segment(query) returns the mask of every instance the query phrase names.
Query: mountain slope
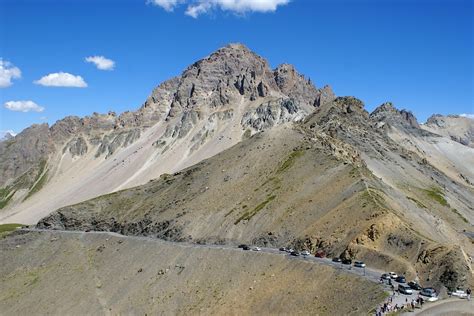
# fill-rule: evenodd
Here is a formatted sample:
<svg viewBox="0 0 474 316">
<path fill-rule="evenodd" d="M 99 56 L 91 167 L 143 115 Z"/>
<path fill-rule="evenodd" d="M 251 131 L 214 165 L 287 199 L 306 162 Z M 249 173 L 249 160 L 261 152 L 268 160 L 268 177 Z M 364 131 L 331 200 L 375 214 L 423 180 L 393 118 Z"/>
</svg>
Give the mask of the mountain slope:
<svg viewBox="0 0 474 316">
<path fill-rule="evenodd" d="M 303 122 L 295 124 L 290 123 L 259 133 L 216 155 L 180 172 L 165 175 L 144 185 L 96 198 L 92 200 L 63 208 L 40 221 L 39 228 L 114 231 L 129 235 L 146 235 L 170 240 L 203 243 L 247 243 L 276 246 L 290 245 L 299 249 L 317 250 L 322 249 L 330 255 L 364 259 L 373 266 L 402 272 L 411 278 L 418 277 L 426 285 L 464 286 L 473 280 L 466 253 L 473 253 L 472 243 L 459 231 L 469 228 L 473 218 L 472 207 L 474 200 L 471 187 L 455 182 L 415 152 L 410 151 L 392 140 L 380 123 L 380 117 L 368 114 L 359 100 L 346 96 L 321 106 Z"/>
<path fill-rule="evenodd" d="M 445 116 L 437 114 L 439 115 L 433 115 L 428 119 L 426 123 L 421 126 L 424 129 L 440 135 L 448 137 L 457 142 L 470 147 L 474 147 L 474 119 L 472 118 L 455 115 L 451 115 Z"/>
<path fill-rule="evenodd" d="M 217 315 L 292 314 L 351 315 L 368 314 L 385 296 L 380 285 L 352 274 L 327 266 L 303 260 L 296 260 L 284 255 L 247 252 L 236 249 L 207 248 L 190 245 L 176 245 L 157 240 L 142 240 L 95 234 L 69 234 L 53 232 L 30 232 L 0 239 L 0 258 L 5 259 L 0 266 L 0 307 L 2 314 L 15 315 L 87 315 L 118 314 L 137 315 L 192 315 L 196 314 Z"/>
<path fill-rule="evenodd" d="M 118 116 L 112 112 L 105 115 L 95 114 L 86 118 L 68 117 L 49 127 L 45 124 L 32 126 L 10 140 L 0 143 L 0 210 L 0 222 L 34 223 L 57 208 L 82 201 L 99 195 L 145 183 L 167 172 L 172 173 L 212 156 L 257 132 L 286 122 L 301 120 L 316 107 L 333 99 L 334 95 L 329 87 L 317 89 L 290 65 L 284 64 L 272 71 L 266 61 L 240 44 L 230 44 L 187 68 L 182 75 L 165 82 L 155 89 L 140 109 L 135 112 L 125 112 Z"/>
</svg>

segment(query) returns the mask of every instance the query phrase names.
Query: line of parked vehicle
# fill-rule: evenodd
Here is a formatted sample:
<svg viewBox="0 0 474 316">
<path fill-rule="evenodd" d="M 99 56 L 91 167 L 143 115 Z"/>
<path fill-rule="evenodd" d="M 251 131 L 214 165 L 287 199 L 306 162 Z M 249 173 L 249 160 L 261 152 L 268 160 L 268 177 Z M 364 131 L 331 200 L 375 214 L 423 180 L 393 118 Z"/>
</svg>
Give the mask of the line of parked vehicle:
<svg viewBox="0 0 474 316">
<path fill-rule="evenodd" d="M 366 266 L 366 264 L 362 261 L 355 261 L 353 262 L 352 260 L 347 258 L 343 259 L 342 259 L 338 257 L 335 257 L 331 259 L 333 262 L 340 263 L 344 265 L 354 265 L 354 267 L 365 268 Z"/>
<path fill-rule="evenodd" d="M 299 252 L 291 248 L 282 247 L 278 249 L 280 251 L 288 253 L 289 255 L 297 257 L 300 256 L 306 257 L 311 255 L 311 253 L 310 252 L 306 250 Z M 345 265 L 352 265 L 352 262 L 353 263 L 351 259 L 343 259 L 336 257 L 331 260 L 334 262 L 339 262 Z M 237 247 L 246 250 L 261 251 L 261 248 L 257 247 L 249 247 L 251 246 L 244 244 L 242 244 Z M 364 262 L 360 261 L 354 261 L 354 267 L 365 268 L 366 264 Z M 326 254 L 322 251 L 317 251 L 314 256 L 320 258 L 325 258 Z"/>
<path fill-rule="evenodd" d="M 399 293 L 407 295 L 412 295 L 415 291 L 419 291 L 419 294 L 430 298 L 427 300 L 437 300 L 437 295 L 436 290 L 430 287 L 423 288 L 421 285 L 414 281 L 407 282 L 406 278 L 402 275 L 398 275 L 394 272 L 390 272 L 381 274 L 380 281 L 392 286 L 392 289 L 395 290 L 395 287 L 392 281 L 398 283 L 397 289 Z M 357 260 L 353 261 L 348 258 L 343 258 L 335 257 L 331 260 L 336 263 L 340 263 L 343 265 L 348 265 L 360 268 L 365 268 L 366 264 L 362 261 Z M 309 251 L 306 250 L 299 252 L 291 248 L 281 247 L 279 250 L 295 257 L 301 256 L 306 257 L 311 255 Z M 261 251 L 261 248 L 257 247 L 251 247 L 245 244 L 242 244 L 237 247 L 244 250 Z M 322 251 L 317 251 L 314 256 L 320 258 L 325 258 L 326 254 Z"/>
<path fill-rule="evenodd" d="M 416 289 L 417 292 L 418 290 L 420 295 L 424 296 L 429 297 L 431 301 L 437 299 L 437 295 L 436 290 L 430 287 L 423 288 L 421 285 L 414 281 L 407 282 L 405 277 L 401 275 L 398 275 L 394 272 L 389 272 L 381 275 L 380 281 L 392 286 L 392 289 L 396 289 L 392 282 L 392 280 L 398 283 L 397 289 L 399 293 L 407 295 L 412 295 Z"/>
</svg>

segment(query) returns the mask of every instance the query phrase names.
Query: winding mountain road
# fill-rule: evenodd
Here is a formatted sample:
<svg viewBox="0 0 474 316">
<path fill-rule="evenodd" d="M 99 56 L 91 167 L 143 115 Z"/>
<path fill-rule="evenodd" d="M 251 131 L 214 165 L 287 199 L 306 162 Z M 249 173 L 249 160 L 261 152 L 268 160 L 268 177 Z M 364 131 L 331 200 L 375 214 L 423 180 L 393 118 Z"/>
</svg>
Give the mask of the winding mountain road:
<svg viewBox="0 0 474 316">
<path fill-rule="evenodd" d="M 142 236 L 129 236 L 113 232 L 101 231 L 91 231 L 87 232 L 83 231 L 65 230 L 56 230 L 32 228 L 21 228 L 20 231 L 31 232 L 35 232 L 55 234 L 70 234 L 83 236 L 90 235 L 101 235 L 125 239 L 141 240 L 169 244 L 177 247 L 192 248 L 215 249 L 220 249 L 228 251 L 236 251 L 241 252 L 246 250 L 241 249 L 234 245 L 199 244 L 186 242 L 178 242 L 168 241 L 152 237 Z M 345 265 L 341 263 L 334 262 L 329 258 L 318 258 L 311 255 L 307 256 L 293 256 L 276 248 L 262 247 L 260 251 L 248 250 L 248 252 L 265 255 L 285 256 L 290 260 L 302 260 L 316 264 L 320 264 L 332 267 L 339 270 L 344 273 L 349 273 L 357 275 L 375 283 L 380 283 L 380 276 L 384 271 L 369 267 L 359 268 L 349 265 Z M 392 295 L 392 305 L 398 304 L 400 306 L 418 297 L 418 292 L 416 291 L 411 295 L 404 295 L 397 292 Z M 383 285 L 385 291 L 391 294 L 392 290 L 387 284 Z M 430 304 L 427 304 L 426 308 L 436 308 Z M 397 283 L 394 281 L 395 289 Z"/>
<path fill-rule="evenodd" d="M 151 241 L 161 243 L 165 243 L 180 247 L 199 248 L 221 249 L 231 251 L 245 251 L 233 245 L 202 244 L 183 242 L 178 242 L 168 241 L 152 237 L 142 236 L 135 236 L 123 235 L 118 233 L 105 231 L 87 231 L 89 232 L 70 230 L 56 230 L 32 228 L 21 228 L 20 231 L 33 232 L 42 232 L 68 234 L 80 235 L 91 234 L 111 236 L 120 238 Z M 247 250 L 250 251 L 265 254 L 282 255 L 287 257 L 291 260 L 303 260 L 334 267 L 348 273 L 356 274 L 378 284 L 379 282 L 382 271 L 369 267 L 363 268 L 359 268 L 349 265 L 345 265 L 341 263 L 334 262 L 329 258 L 317 258 L 312 255 L 306 256 L 293 256 L 288 253 L 275 248 L 260 247 L 261 251 Z"/>
</svg>

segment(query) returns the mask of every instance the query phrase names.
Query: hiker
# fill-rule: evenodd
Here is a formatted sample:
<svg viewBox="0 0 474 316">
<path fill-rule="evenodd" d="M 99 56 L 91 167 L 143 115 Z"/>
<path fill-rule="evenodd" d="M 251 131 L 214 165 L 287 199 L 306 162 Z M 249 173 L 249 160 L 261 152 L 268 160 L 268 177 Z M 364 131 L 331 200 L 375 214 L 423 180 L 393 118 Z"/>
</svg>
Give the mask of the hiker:
<svg viewBox="0 0 474 316">
<path fill-rule="evenodd" d="M 467 295 L 467 299 L 470 301 L 471 297 L 471 290 L 469 287 L 466 291 Z"/>
</svg>

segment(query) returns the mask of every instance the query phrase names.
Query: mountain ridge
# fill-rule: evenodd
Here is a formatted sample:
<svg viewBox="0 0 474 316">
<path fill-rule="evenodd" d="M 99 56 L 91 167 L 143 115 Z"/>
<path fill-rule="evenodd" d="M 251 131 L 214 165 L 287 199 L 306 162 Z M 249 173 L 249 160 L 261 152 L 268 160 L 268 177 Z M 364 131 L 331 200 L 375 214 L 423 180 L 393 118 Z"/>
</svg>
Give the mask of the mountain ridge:
<svg viewBox="0 0 474 316">
<path fill-rule="evenodd" d="M 7 215 L 0 214 L 0 222 L 17 213 L 33 212 L 35 196 L 55 180 L 74 185 L 78 194 L 72 194 L 72 188 L 66 189 L 62 186 L 54 190 L 61 200 L 41 207 L 41 215 L 33 216 L 37 220 L 49 210 L 90 198 L 97 195 L 143 183 L 158 176 L 164 172 L 170 172 L 193 164 L 235 144 L 243 138 L 262 130 L 286 122 L 300 120 L 318 106 L 335 97 L 329 85 L 319 90 L 287 63 L 272 70 L 267 61 L 240 44 L 229 44 L 186 68 L 180 76 L 165 81 L 155 88 L 141 107 L 135 112 L 126 111 L 118 115 L 113 112 L 104 114 L 94 113 L 87 117 L 68 116 L 52 125 L 33 125 L 17 135 L 14 139 L 0 143 L 0 184 L 3 188 L 0 207 L 8 210 Z M 90 192 L 77 185 L 78 181 L 91 184 Z M 79 170 L 97 169 L 88 176 L 78 174 Z M 36 206 L 43 204 L 46 197 L 38 200 Z M 114 155 L 115 163 L 105 162 Z M 48 162 L 45 171 L 42 167 L 44 161 Z M 161 160 L 170 160 L 167 164 L 160 164 Z M 99 181 L 109 182 L 100 186 Z M 134 156 L 140 156 L 139 162 Z M 71 182 L 72 177 L 78 180 Z"/>
</svg>

